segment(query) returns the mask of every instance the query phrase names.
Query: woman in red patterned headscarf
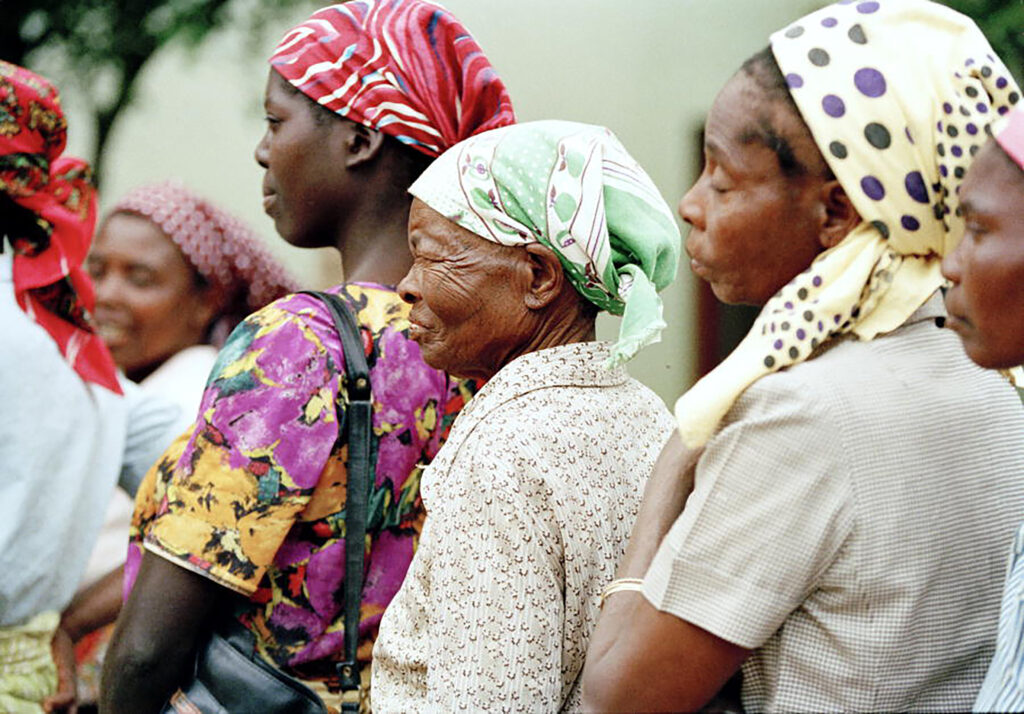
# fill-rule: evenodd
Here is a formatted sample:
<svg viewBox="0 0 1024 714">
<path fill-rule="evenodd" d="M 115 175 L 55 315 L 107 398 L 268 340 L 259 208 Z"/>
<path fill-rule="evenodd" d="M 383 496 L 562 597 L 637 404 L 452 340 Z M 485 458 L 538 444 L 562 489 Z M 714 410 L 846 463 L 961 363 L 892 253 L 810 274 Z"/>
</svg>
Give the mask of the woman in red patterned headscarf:
<svg viewBox="0 0 1024 714">
<path fill-rule="evenodd" d="M 89 246 L 96 217 L 96 198 L 89 165 L 78 159 L 61 156 L 66 145 L 66 125 L 57 91 L 46 79 L 18 66 L 0 61 L 0 194 L 34 217 L 35 228 L 8 236 L 13 248 L 13 278 L 17 304 L 50 334 L 69 363 L 82 378 L 120 393 L 112 360 L 91 325 L 89 315 L 94 299 L 92 287 L 82 267 Z"/>
<path fill-rule="evenodd" d="M 73 705 L 75 692 L 69 628 L 61 615 L 67 613 L 116 481 L 132 493 L 146 468 L 172 438 L 179 411 L 170 404 L 145 397 L 134 384 L 119 382 L 113 360 L 92 326 L 93 289 L 82 267 L 95 223 L 95 197 L 87 163 L 61 156 L 66 141 L 66 125 L 56 89 L 45 79 L 21 67 L 0 61 L 0 321 L 4 342 L 0 354 L 0 461 L 5 467 L 0 489 L 0 563 L 5 574 L 0 583 L 0 712 L 64 711 Z"/>
<path fill-rule="evenodd" d="M 284 240 L 299 247 L 332 247 L 341 253 L 346 282 L 329 289 L 347 303 L 360 328 L 370 370 L 376 452 L 358 636 L 363 708 L 369 705 L 369 660 L 380 619 L 408 569 L 424 517 L 419 491 L 419 470 L 436 452 L 447 424 L 464 401 L 465 383 L 427 366 L 409 335 L 408 309 L 394 288 L 413 263 L 408 246 L 409 186 L 438 154 L 472 134 L 512 123 L 515 117 L 505 87 L 473 38 L 452 14 L 425 0 L 360 0 L 324 8 L 287 33 L 272 56 L 265 98 L 267 130 L 254 155 L 264 169 L 263 204 Z M 281 300 L 247 318 L 229 338 L 211 375 L 190 441 L 169 450 L 144 481 L 137 505 L 126 580 L 135 581 L 105 665 L 102 696 L 105 711 L 132 712 L 158 708 L 191 671 L 191 658 L 215 608 L 231 600 L 235 616 L 255 636 L 258 655 L 313 687 L 330 708 L 338 706 L 340 681 L 335 666 L 343 655 L 345 573 L 339 560 L 344 552 L 347 439 L 339 437 L 331 397 L 340 390 L 343 359 L 339 337 L 325 305 L 301 293 Z M 143 680 L 133 680 L 131 667 L 154 673 Z"/>
</svg>

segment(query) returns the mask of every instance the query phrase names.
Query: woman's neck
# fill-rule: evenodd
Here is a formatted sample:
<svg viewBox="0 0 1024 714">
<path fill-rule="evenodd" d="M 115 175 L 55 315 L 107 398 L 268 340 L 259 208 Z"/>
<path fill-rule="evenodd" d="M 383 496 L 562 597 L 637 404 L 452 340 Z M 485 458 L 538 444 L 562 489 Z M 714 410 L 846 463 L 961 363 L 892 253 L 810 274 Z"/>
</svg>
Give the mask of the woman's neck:
<svg viewBox="0 0 1024 714">
<path fill-rule="evenodd" d="M 397 203 L 397 208 L 388 211 L 367 216 L 354 216 L 336 242 L 342 258 L 344 275 L 347 282 L 372 282 L 387 285 L 397 285 L 411 267 L 412 259 L 408 246 L 407 230 L 408 220 L 408 202 Z"/>
</svg>

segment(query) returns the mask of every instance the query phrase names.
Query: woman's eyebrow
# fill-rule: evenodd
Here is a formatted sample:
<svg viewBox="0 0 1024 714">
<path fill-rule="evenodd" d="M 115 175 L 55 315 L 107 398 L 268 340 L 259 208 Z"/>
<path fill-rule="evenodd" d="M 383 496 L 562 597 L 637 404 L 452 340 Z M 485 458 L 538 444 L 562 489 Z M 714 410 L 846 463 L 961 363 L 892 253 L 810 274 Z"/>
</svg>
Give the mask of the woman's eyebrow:
<svg viewBox="0 0 1024 714">
<path fill-rule="evenodd" d="M 779 165 L 784 174 L 792 176 L 805 174 L 807 169 L 797 158 L 791 143 L 783 136 L 766 120 L 762 119 L 756 126 L 750 125 L 740 133 L 739 139 L 742 144 L 757 143 L 763 145 L 774 153 L 778 159 Z"/>
</svg>

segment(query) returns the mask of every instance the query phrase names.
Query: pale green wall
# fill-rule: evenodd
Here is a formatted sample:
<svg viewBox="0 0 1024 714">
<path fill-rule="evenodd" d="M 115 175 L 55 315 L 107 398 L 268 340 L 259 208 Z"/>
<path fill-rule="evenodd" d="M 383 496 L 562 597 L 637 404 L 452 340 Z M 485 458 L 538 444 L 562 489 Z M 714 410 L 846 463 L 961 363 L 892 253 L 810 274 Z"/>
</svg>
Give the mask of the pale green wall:
<svg viewBox="0 0 1024 714">
<path fill-rule="evenodd" d="M 822 3 L 805 0 L 631 0 L 449 0 L 444 4 L 469 26 L 509 86 L 520 120 L 563 118 L 608 125 L 647 170 L 673 208 L 691 180 L 697 159 L 693 139 L 717 90 L 747 56 L 766 44 L 769 33 Z M 283 23 L 260 43 L 231 32 L 218 33 L 191 55 L 178 46 L 166 49 L 147 67 L 137 101 L 116 126 L 110 143 L 102 204 L 106 206 L 126 190 L 143 181 L 177 177 L 250 221 L 268 240 L 268 245 L 313 286 L 323 286 L 335 281 L 341 268 L 332 251 L 299 251 L 283 244 L 260 209 L 261 172 L 251 155 L 262 130 L 261 92 L 266 75 L 265 57 L 288 23 Z M 680 280 L 663 294 L 669 327 L 660 344 L 649 348 L 634 361 L 631 371 L 670 402 L 692 382 L 694 343 L 693 285 L 685 259 L 680 266 Z M 64 88 L 71 127 L 70 150 L 88 154 L 84 131 L 75 132 L 76 121 L 87 121 L 73 87 Z M 610 317 L 598 323 L 601 336 L 612 336 L 618 328 Z M 316 4 L 297 4 L 293 19 L 300 22 Z"/>
</svg>

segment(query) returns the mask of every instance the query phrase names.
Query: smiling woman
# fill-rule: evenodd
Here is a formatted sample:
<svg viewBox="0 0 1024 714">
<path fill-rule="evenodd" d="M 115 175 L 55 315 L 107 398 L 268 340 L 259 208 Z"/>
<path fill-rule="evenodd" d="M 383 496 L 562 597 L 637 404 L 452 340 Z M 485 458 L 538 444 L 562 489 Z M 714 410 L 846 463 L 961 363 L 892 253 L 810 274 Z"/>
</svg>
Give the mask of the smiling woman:
<svg viewBox="0 0 1024 714">
<path fill-rule="evenodd" d="M 422 496 L 428 515 L 420 546 L 401 589 L 385 615 L 374 651 L 373 687 L 380 710 L 575 711 L 580 703 L 578 676 L 596 616 L 596 599 L 621 556 L 648 471 L 672 427 L 665 405 L 620 366 L 664 328 L 658 292 L 675 277 L 681 241 L 671 213 L 647 175 L 606 128 L 566 122 L 545 121 L 517 125 L 484 133 L 460 143 L 438 158 L 409 190 L 415 197 L 409 219 L 409 244 L 414 264 L 397 288 L 410 309 L 410 332 L 428 365 L 489 380 L 455 421 L 449 439 L 422 477 Z M 594 321 L 601 309 L 624 316 L 616 343 L 595 342 Z"/>
<path fill-rule="evenodd" d="M 297 284 L 245 224 L 177 183 L 167 182 L 143 186 L 128 193 L 115 205 L 101 227 L 86 264 L 94 282 L 97 296 L 96 319 L 99 331 L 121 369 L 134 381 L 143 381 L 183 349 L 205 345 L 205 370 L 212 366 L 213 356 L 232 328 L 249 313 L 296 289 Z M 190 411 L 195 410 L 202 382 L 194 385 Z"/>
</svg>

